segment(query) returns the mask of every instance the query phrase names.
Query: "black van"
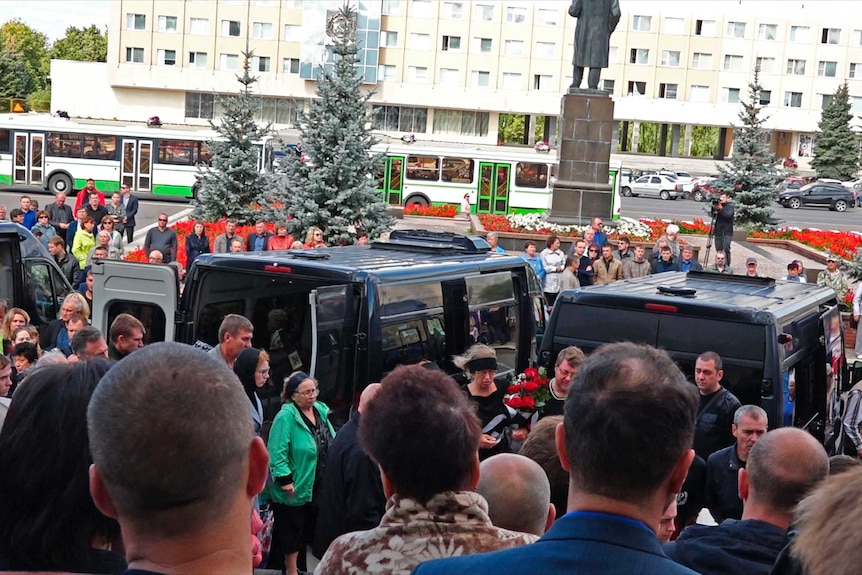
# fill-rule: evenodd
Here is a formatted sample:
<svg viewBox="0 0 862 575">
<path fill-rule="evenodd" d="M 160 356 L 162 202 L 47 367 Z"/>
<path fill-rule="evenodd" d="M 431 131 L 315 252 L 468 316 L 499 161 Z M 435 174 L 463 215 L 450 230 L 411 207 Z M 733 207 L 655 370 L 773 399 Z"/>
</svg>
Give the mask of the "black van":
<svg viewBox="0 0 862 575">
<path fill-rule="evenodd" d="M 209 346 L 217 344 L 217 331 L 224 315 L 233 313 L 247 316 L 255 326 L 253 346 L 267 350 L 271 359 L 271 386 L 265 391 L 268 416 L 279 408 L 278 396 L 284 377 L 299 368 L 319 379 L 321 397 L 342 419 L 367 383 L 376 382 L 398 365 L 432 359 L 450 374 L 458 371 L 450 360 L 477 340 L 495 346 L 501 372 L 524 370 L 535 359 L 536 335 L 545 325 L 545 302 L 538 280 L 527 262 L 518 256 L 492 253 L 483 238 L 415 230 L 392 232 L 388 241 L 376 241 L 372 245 L 272 252 L 201 255 L 188 272 L 181 300 L 173 266 L 102 260 L 94 264 L 94 324 L 105 331 L 118 313 L 131 312 L 147 326 L 147 341 L 176 341 Z"/>
<path fill-rule="evenodd" d="M 770 428 L 790 423 L 807 429 L 822 440 L 829 418 L 827 407 L 844 387 L 844 344 L 838 304 L 833 289 L 815 285 L 703 272 L 670 272 L 563 292 L 557 299 L 540 350 L 540 364 L 550 368 L 558 352 L 566 346 L 577 345 L 588 353 L 607 342 L 626 341 L 648 344 L 666 350 L 693 382 L 695 359 L 704 351 L 714 351 L 722 357 L 725 375 L 722 383 L 744 403 L 760 405 L 768 413 Z M 786 392 L 791 381 L 796 385 L 795 407 L 791 413 L 785 413 Z"/>
</svg>

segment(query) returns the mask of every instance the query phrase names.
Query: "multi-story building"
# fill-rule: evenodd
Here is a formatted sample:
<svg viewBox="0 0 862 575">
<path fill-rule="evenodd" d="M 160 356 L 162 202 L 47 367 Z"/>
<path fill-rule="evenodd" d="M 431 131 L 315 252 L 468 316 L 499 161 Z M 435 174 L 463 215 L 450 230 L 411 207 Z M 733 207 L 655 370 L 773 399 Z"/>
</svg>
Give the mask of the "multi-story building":
<svg viewBox="0 0 862 575">
<path fill-rule="evenodd" d="M 805 156 L 811 153 L 821 109 L 844 79 L 848 81 L 856 115 L 862 113 L 862 3 L 820 0 L 719 0 L 696 2 L 621 0 L 622 20 L 611 38 L 610 67 L 603 72 L 603 87 L 613 93 L 623 146 L 637 151 L 639 127 L 645 122 L 660 124 L 663 142 L 688 154 L 692 125 L 721 128 L 719 156 L 729 151 L 740 100 L 744 98 L 755 67 L 759 65 L 763 89 L 759 97 L 773 134 L 773 149 L 780 156 Z M 546 130 L 552 135 L 562 96 L 571 82 L 575 20 L 567 15 L 568 0 L 358 0 L 358 27 L 361 44 L 360 73 L 375 92 L 371 99 L 373 128 L 394 136 L 410 131 L 425 140 L 496 143 L 500 113 L 546 116 Z M 156 114 L 167 123 L 202 124 L 219 114 L 216 94 L 235 92 L 245 50 L 253 51 L 252 73 L 259 77 L 260 117 L 280 128 L 296 126 L 296 113 L 314 96 L 316 71 L 325 58 L 327 10 L 337 9 L 342 0 L 120 0 L 112 2 L 107 65 L 52 62 L 53 108 L 62 108 L 76 116 L 141 120 Z"/>
</svg>

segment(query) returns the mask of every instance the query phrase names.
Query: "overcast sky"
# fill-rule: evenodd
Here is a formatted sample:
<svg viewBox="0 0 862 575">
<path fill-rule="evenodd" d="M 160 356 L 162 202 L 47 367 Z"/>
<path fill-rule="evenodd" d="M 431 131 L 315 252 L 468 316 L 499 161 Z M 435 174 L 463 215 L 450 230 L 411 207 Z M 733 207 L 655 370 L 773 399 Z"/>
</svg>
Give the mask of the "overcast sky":
<svg viewBox="0 0 862 575">
<path fill-rule="evenodd" d="M 35 29 L 47 35 L 50 42 L 63 37 L 68 26 L 73 26 L 81 28 L 94 24 L 104 32 L 108 24 L 110 15 L 110 0 L 0 0 L 0 24 L 17 17 Z"/>
</svg>

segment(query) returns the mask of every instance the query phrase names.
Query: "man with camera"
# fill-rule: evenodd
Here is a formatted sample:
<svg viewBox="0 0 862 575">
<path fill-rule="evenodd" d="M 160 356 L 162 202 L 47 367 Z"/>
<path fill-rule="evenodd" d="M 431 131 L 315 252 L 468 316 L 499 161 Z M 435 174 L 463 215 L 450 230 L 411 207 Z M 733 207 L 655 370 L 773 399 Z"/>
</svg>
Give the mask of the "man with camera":
<svg viewBox="0 0 862 575">
<path fill-rule="evenodd" d="M 733 235 L 734 213 L 734 208 L 729 199 L 727 193 L 722 193 L 717 200 L 712 201 L 711 215 L 713 216 L 715 245 L 717 252 L 723 252 L 726 256 L 726 262 L 728 266 L 731 264 L 731 243 Z"/>
</svg>

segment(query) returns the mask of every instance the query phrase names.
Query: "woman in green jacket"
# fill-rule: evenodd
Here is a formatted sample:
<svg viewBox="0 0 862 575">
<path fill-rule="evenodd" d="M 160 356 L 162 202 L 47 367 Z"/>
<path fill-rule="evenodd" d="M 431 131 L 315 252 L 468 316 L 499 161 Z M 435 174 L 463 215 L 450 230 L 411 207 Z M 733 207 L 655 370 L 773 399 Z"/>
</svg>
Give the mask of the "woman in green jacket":
<svg viewBox="0 0 862 575">
<path fill-rule="evenodd" d="M 298 371 L 291 374 L 285 381 L 282 397 L 284 404 L 275 418 L 269 435 L 268 446 L 271 470 L 274 481 L 267 493 L 274 512 L 273 546 L 281 549 L 285 554 L 285 566 L 288 575 L 296 575 L 298 554 L 313 537 L 316 510 L 313 506 L 320 488 L 328 449 L 335 432 L 328 419 L 329 409 L 325 404 L 317 401 L 318 392 L 317 383 L 304 372 Z"/>
</svg>

